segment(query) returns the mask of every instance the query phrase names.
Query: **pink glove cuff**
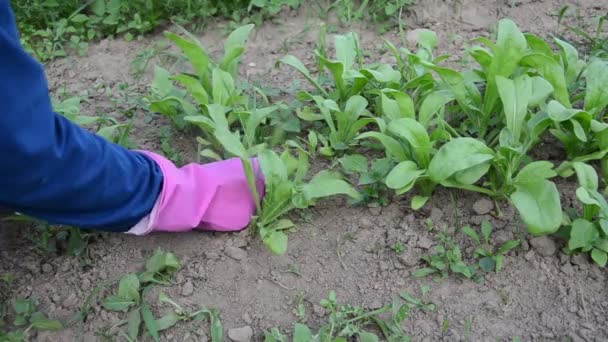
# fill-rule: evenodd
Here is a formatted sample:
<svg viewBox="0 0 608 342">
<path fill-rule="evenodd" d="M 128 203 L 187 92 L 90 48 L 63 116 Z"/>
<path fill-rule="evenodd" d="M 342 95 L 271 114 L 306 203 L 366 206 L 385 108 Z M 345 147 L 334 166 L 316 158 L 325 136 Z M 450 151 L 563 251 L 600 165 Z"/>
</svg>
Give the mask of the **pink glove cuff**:
<svg viewBox="0 0 608 342">
<path fill-rule="evenodd" d="M 178 232 L 187 231 L 197 228 L 205 230 L 218 231 L 239 231 L 246 228 L 255 212 L 255 203 L 249 187 L 241 160 L 237 158 L 201 165 L 197 164 L 189 164 L 179 169 L 169 160 L 157 154 L 146 151 L 139 151 L 156 162 L 159 166 L 164 176 L 162 190 L 150 214 L 144 218 L 127 233 L 138 235 L 144 235 L 154 231 Z M 261 197 L 264 193 L 264 181 L 257 160 L 254 160 L 254 170 L 256 174 L 256 184 Z"/>
</svg>

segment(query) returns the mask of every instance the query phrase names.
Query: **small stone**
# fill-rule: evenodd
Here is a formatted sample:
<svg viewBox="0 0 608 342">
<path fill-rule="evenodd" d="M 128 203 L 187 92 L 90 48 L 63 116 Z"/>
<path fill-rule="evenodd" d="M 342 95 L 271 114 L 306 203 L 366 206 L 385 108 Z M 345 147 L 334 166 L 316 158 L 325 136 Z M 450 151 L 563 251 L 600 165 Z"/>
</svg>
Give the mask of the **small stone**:
<svg viewBox="0 0 608 342">
<path fill-rule="evenodd" d="M 191 296 L 194 292 L 194 287 L 191 281 L 187 281 L 182 287 L 181 294 L 186 297 Z"/>
<path fill-rule="evenodd" d="M 53 271 L 53 267 L 50 264 L 46 263 L 42 265 L 42 272 L 45 273 L 50 273 Z"/>
<path fill-rule="evenodd" d="M 524 251 L 529 251 L 530 249 L 530 245 L 528 241 L 524 239 L 521 242 L 521 249 Z"/>
<path fill-rule="evenodd" d="M 361 217 L 360 221 L 359 219 L 359 224 L 361 228 L 371 228 L 373 225 L 373 223 L 368 217 L 364 216 L 365 217 Z"/>
<path fill-rule="evenodd" d="M 573 276 L 575 273 L 574 269 L 570 263 L 567 263 L 561 267 L 561 271 L 566 275 L 569 276 Z"/>
<path fill-rule="evenodd" d="M 417 247 L 428 250 L 429 249 L 433 246 L 434 242 L 430 239 L 423 236 L 420 236 L 418 239 L 417 243 Z"/>
<path fill-rule="evenodd" d="M 547 257 L 552 256 L 556 253 L 557 249 L 556 244 L 552 239 L 546 236 L 540 236 L 542 237 L 537 237 L 530 239 L 530 243 L 533 248 L 541 255 Z"/>
<path fill-rule="evenodd" d="M 247 240 L 244 237 L 238 236 L 232 240 L 232 245 L 233 247 L 242 248 L 246 247 L 248 244 Z"/>
<path fill-rule="evenodd" d="M 245 313 L 243 316 L 243 321 L 247 324 L 249 325 L 252 324 L 252 319 L 250 315 L 248 314 L 250 313 Z"/>
<path fill-rule="evenodd" d="M 213 260 L 218 260 L 220 256 L 219 255 L 217 252 L 205 252 L 204 254 L 206 259 Z"/>
<path fill-rule="evenodd" d="M 587 258 L 587 254 L 581 254 L 583 253 L 572 256 L 571 261 L 572 264 L 581 266 L 583 265 L 588 266 L 589 262 L 589 259 Z"/>
<path fill-rule="evenodd" d="M 500 245 L 501 246 L 505 244 L 505 243 L 514 239 L 514 236 L 512 232 L 504 230 L 500 230 L 494 234 L 494 241 L 496 245 Z"/>
<path fill-rule="evenodd" d="M 228 331 L 228 337 L 234 342 L 250 342 L 253 336 L 253 329 L 249 326 L 244 326 L 246 327 L 230 329 Z"/>
<path fill-rule="evenodd" d="M 61 305 L 66 308 L 71 308 L 77 305 L 77 299 L 76 294 L 72 292 L 62 303 Z"/>
<path fill-rule="evenodd" d="M 246 258 L 247 256 L 247 252 L 240 248 L 234 247 L 230 246 L 232 247 L 229 247 L 225 248 L 225 254 L 229 257 L 236 260 L 242 260 Z"/>
<path fill-rule="evenodd" d="M 436 224 L 440 222 L 443 217 L 444 214 L 442 210 L 436 207 L 433 207 L 431 210 L 430 214 L 430 218 L 432 222 Z"/>
<path fill-rule="evenodd" d="M 382 207 L 378 206 L 376 207 L 370 207 L 369 209 L 370 213 L 374 216 L 378 216 L 380 215 L 382 211 Z"/>
<path fill-rule="evenodd" d="M 313 312 L 316 316 L 320 317 L 324 317 L 326 314 L 326 312 L 324 308 L 318 305 L 313 305 Z"/>
<path fill-rule="evenodd" d="M 527 252 L 524 257 L 526 261 L 532 261 L 534 258 L 535 254 L 533 250 L 531 250 Z"/>
<path fill-rule="evenodd" d="M 485 198 L 483 198 L 476 201 L 473 205 L 473 211 L 478 215 L 484 215 L 489 213 L 494 209 L 494 205 L 493 202 Z"/>
</svg>

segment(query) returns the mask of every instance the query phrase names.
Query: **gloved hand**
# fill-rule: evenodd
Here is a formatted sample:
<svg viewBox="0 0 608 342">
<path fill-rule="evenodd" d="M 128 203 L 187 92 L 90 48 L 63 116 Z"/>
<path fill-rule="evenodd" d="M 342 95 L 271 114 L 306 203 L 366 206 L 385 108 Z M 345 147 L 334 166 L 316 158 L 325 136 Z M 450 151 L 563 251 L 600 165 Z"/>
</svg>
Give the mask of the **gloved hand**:
<svg viewBox="0 0 608 342">
<path fill-rule="evenodd" d="M 196 228 L 204 230 L 217 231 L 239 231 L 246 228 L 255 212 L 256 207 L 241 160 L 237 158 L 206 164 L 190 164 L 180 168 L 176 167 L 171 161 L 155 153 L 144 151 L 142 153 L 155 161 L 159 166 L 164 176 L 162 189 L 158 199 L 151 213 L 128 232 L 137 235 L 143 235 L 154 231 L 177 232 L 189 231 Z M 265 188 L 263 175 L 259 167 L 259 163 L 254 158 L 253 162 L 257 188 L 261 198 L 263 198 Z"/>
</svg>

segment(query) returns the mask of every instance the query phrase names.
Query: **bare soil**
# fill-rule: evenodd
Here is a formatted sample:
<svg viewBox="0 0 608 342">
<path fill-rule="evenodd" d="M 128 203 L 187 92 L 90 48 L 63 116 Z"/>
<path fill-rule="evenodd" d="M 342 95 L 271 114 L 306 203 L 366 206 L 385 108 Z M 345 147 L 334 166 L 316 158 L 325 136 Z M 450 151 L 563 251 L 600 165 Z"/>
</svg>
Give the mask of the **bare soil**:
<svg viewBox="0 0 608 342">
<path fill-rule="evenodd" d="M 510 341 L 517 337 L 525 341 L 608 341 L 607 313 L 608 307 L 607 272 L 591 263 L 586 257 L 563 255 L 558 239 L 530 239 L 514 210 L 503 203 L 486 213 L 475 212 L 475 203 L 486 199 L 467 193 L 438 191 L 427 208 L 417 212 L 410 210 L 408 198 L 402 198 L 383 208 L 351 207 L 342 198 L 326 201 L 304 215 L 295 216 L 299 230 L 290 236 L 289 252 L 283 257 L 273 256 L 256 237 L 246 231 L 237 234 L 193 233 L 136 237 L 119 234 L 108 235 L 91 245 L 94 265 L 82 269 L 76 257 L 44 256 L 36 252 L 27 238 L 33 233 L 29 228 L 5 223 L 0 231 L 0 274 L 10 273 L 18 279 L 8 291 L 10 295 L 40 298 L 43 311 L 56 318 L 66 318 L 79 309 L 97 284 L 115 280 L 127 272 L 140 270 L 146 259 L 159 247 L 177 254 L 184 266 L 177 275 L 175 286 L 163 289 L 181 304 L 219 308 L 226 329 L 248 326 L 253 328 L 255 341 L 263 341 L 263 330 L 277 327 L 288 330 L 298 320 L 293 311 L 297 294 L 302 293 L 306 305 L 307 323 L 314 327 L 323 322 L 325 314 L 317 303 L 334 289 L 340 301 L 373 309 L 388 303 L 402 290 L 419 296 L 422 285 L 431 287 L 427 300 L 437 305 L 435 312 L 414 312 L 404 328 L 417 341 Z M 439 52 L 462 56 L 469 38 L 491 34 L 497 19 L 507 17 L 514 19 L 521 29 L 547 37 L 557 32 L 557 12 L 566 3 L 577 9 L 577 15 L 566 18 L 570 24 L 592 26 L 594 17 L 608 11 L 608 1 L 498 0 L 464 0 L 456 1 L 424 0 L 402 14 L 410 29 L 427 28 L 437 31 L 441 42 Z M 144 91 L 151 78 L 151 64 L 143 78 L 135 80 L 131 72 L 131 63 L 140 51 L 164 40 L 160 34 L 139 41 L 108 40 L 92 45 L 87 57 L 72 57 L 52 62 L 47 69 L 52 92 L 64 87 L 74 92 L 88 91 L 91 98 L 83 109 L 90 114 L 114 110 L 105 88 L 116 89 L 121 82 Z M 445 231 L 454 235 L 470 259 L 473 245 L 457 229 L 469 223 L 476 227 L 485 219 L 490 219 L 497 231 L 493 239 L 499 243 L 518 237 L 523 239 L 522 247 L 508 254 L 502 273 L 487 275 L 484 282 L 478 283 L 453 277 L 437 282 L 431 278 L 415 279 L 411 273 L 422 266 L 421 256 L 429 253 L 437 242 L 436 232 Z M 287 53 L 293 54 L 312 66 L 318 20 L 314 12 L 302 10 L 288 14 L 255 30 L 243 62 L 243 76 L 251 80 L 261 80 L 278 88 L 291 86 L 294 76 L 291 70 L 275 68 L 275 61 Z M 95 334 L 114 325 L 125 317 L 103 310 L 98 303 L 93 303 L 93 312 L 85 323 L 71 326 L 63 332 L 38 334 L 38 341 L 93 341 L 101 339 Z M 378 54 L 372 58 L 391 60 L 382 47 L 382 37 L 398 44 L 401 40 L 398 31 L 379 34 L 377 29 L 359 25 L 339 30 L 356 30 L 361 36 L 363 48 Z M 165 119 L 153 117 L 151 121 L 141 118 L 134 133 L 139 147 L 160 150 L 159 127 L 168 124 Z M 161 335 L 164 341 L 206 341 L 207 328 L 198 324 L 179 326 Z M 215 51 L 221 51 L 225 28 L 219 27 L 205 32 L 200 39 Z M 176 143 L 190 161 L 194 158 L 194 143 L 191 136 L 176 137 Z M 560 184 L 566 205 L 571 202 L 575 184 L 565 180 Z M 389 248 L 399 241 L 407 248 L 400 256 Z M 434 230 L 428 230 L 427 218 L 432 218 Z M 286 271 L 295 267 L 300 271 L 300 276 Z M 441 327 L 447 319 L 450 324 L 444 332 Z"/>
</svg>

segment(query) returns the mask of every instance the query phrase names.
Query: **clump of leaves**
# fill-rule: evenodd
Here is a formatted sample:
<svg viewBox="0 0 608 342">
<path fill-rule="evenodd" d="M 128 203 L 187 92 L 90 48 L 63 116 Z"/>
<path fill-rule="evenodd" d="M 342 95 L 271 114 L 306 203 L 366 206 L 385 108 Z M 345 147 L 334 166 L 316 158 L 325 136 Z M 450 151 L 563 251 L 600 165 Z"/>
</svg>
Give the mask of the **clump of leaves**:
<svg viewBox="0 0 608 342">
<path fill-rule="evenodd" d="M 425 255 L 422 259 L 426 262 L 428 267 L 419 269 L 411 274 L 415 277 L 425 277 L 431 275 L 437 275 L 436 279 L 440 279 L 447 278 L 451 272 L 475 281 L 480 280 L 480 276 L 476 272 L 475 267 L 466 264 L 463 260 L 461 248 L 454 242 L 452 238 L 443 233 L 439 233 L 440 243 L 435 248 L 435 254 Z"/>
<path fill-rule="evenodd" d="M 599 187 L 598 177 L 597 173 L 592 166 L 580 162 L 576 162 L 571 164 L 576 173 L 579 183 L 579 187 L 576 192 L 577 197 L 583 206 L 583 211 L 581 216 L 573 210 L 568 211 L 571 215 L 565 217 L 564 227 L 557 233 L 569 241 L 564 251 L 569 254 L 588 253 L 590 254 L 595 263 L 603 267 L 608 263 L 608 203 L 603 195 L 598 191 Z"/>
<path fill-rule="evenodd" d="M 492 226 L 490 222 L 484 219 L 481 226 L 482 240 L 477 232 L 470 226 L 466 226 L 462 228 L 462 232 L 471 238 L 476 243 L 477 247 L 475 251 L 475 257 L 479 259 L 479 267 L 485 272 L 500 272 L 502 269 L 504 261 L 504 255 L 519 245 L 519 240 L 511 240 L 506 242 L 496 250 L 494 246 L 491 245 Z"/>
<path fill-rule="evenodd" d="M 273 151 L 262 147 L 258 151 L 258 160 L 265 179 L 265 195 L 262 202 L 257 189 L 251 152 L 243 145 L 242 138 L 246 141 L 247 136 L 241 137 L 238 132 L 231 132 L 225 121 L 216 127 L 215 136 L 228 153 L 241 159 L 256 205 L 257 212 L 253 222 L 266 246 L 274 253 L 280 255 L 287 251 L 288 239 L 286 232 L 294 227 L 293 221 L 283 218 L 286 214 L 295 209 L 304 209 L 314 205 L 318 199 L 341 194 L 356 198 L 360 197 L 358 192 L 335 172 L 321 171 L 309 181 L 305 181 L 309 170 L 308 156 L 305 151 L 297 149 L 298 157 L 294 157 L 290 149 L 285 149 L 280 155 Z"/>
<path fill-rule="evenodd" d="M 328 322 L 323 325 L 315 335 L 307 325 L 299 323 L 295 325 L 293 333 L 293 341 L 320 342 L 345 342 L 355 337 L 361 342 L 370 342 L 379 341 L 379 337 L 372 329 L 379 330 L 386 341 L 407 342 L 411 340 L 402 330 L 401 325 L 408 316 L 411 308 L 423 304 L 409 295 L 405 300 L 397 299 L 391 304 L 375 310 L 369 311 L 360 306 L 342 305 L 338 303 L 336 293 L 332 290 L 327 298 L 322 300 L 320 305 L 329 313 Z M 288 338 L 275 328 L 266 333 L 265 342 L 287 342 Z M 387 313 L 391 318 L 385 319 L 381 318 Z"/>
<path fill-rule="evenodd" d="M 346 174 L 358 176 L 358 185 L 362 187 L 361 191 L 361 202 L 366 203 L 378 204 L 382 206 L 389 204 L 389 198 L 387 193 L 388 187 L 383 183 L 393 166 L 392 160 L 388 158 L 374 159 L 369 166 L 369 160 L 364 156 L 359 154 L 353 154 L 351 155 L 346 155 L 338 160 L 342 168 Z"/>
<path fill-rule="evenodd" d="M 126 336 L 131 340 L 136 340 L 140 333 L 140 328 L 142 321 L 145 325 L 147 332 L 155 341 L 159 341 L 158 332 L 172 326 L 169 324 L 173 318 L 173 316 L 156 320 L 153 315 L 149 303 L 146 299 L 146 295 L 154 285 L 159 285 L 166 286 L 171 285 L 171 279 L 173 275 L 180 267 L 179 261 L 175 255 L 169 252 L 165 252 L 159 249 L 151 258 L 147 260 L 144 271 L 138 274 L 134 273 L 127 274 L 120 279 L 117 291 L 115 294 L 108 297 L 103 301 L 103 306 L 106 310 L 124 312 L 130 310 L 126 322 L 128 325 L 128 334 L 122 334 Z"/>
<path fill-rule="evenodd" d="M 35 299 L 16 299 L 11 303 L 12 312 L 5 307 L 6 312 L 0 312 L 0 328 L 3 328 L 0 332 L 0 340 L 11 342 L 25 341 L 29 340 L 33 332 L 38 331 L 55 331 L 63 329 L 63 325 L 60 321 L 47 318 L 44 314 L 37 309 L 38 303 Z M 15 317 L 10 325 L 3 320 L 10 314 Z"/>
</svg>

